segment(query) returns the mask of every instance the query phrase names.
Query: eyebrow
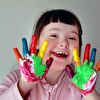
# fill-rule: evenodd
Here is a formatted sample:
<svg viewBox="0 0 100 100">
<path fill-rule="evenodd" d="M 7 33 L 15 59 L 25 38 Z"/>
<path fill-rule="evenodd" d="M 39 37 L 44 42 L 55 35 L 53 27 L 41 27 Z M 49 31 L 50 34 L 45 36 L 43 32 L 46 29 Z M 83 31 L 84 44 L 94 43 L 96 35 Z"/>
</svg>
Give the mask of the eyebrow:
<svg viewBox="0 0 100 100">
<path fill-rule="evenodd" d="M 75 33 L 77 35 L 79 34 L 75 31 L 70 31 L 71 33 Z"/>
<path fill-rule="evenodd" d="M 55 30 L 61 30 L 57 28 L 51 28 L 53 29 L 49 29 L 48 31 Z M 78 35 L 78 33 L 77 32 L 73 30 L 74 31 L 67 32 L 70 33 L 74 33 Z"/>
<path fill-rule="evenodd" d="M 54 30 L 61 30 L 57 28 L 51 28 L 53 29 L 49 29 L 49 31 Z"/>
</svg>

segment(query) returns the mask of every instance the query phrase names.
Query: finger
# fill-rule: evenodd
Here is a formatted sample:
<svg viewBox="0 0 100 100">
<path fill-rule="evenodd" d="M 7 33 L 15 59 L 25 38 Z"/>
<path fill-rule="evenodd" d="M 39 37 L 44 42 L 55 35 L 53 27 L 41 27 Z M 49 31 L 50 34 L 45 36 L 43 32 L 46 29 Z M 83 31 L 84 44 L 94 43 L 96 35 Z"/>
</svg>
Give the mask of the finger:
<svg viewBox="0 0 100 100">
<path fill-rule="evenodd" d="M 48 41 L 46 39 L 41 46 L 40 50 L 39 51 L 38 56 L 41 58 L 43 58 L 46 51 L 48 45 Z"/>
<path fill-rule="evenodd" d="M 33 55 L 31 54 L 36 54 L 36 50 L 37 40 L 37 36 L 34 34 L 32 37 L 32 41 L 30 47 L 30 54 Z"/>
<path fill-rule="evenodd" d="M 88 60 L 85 60 L 84 65 L 87 65 L 88 64 Z"/>
<path fill-rule="evenodd" d="M 28 57 L 26 56 L 29 55 L 28 46 L 26 38 L 22 38 L 22 42 L 23 54 L 24 57 Z"/>
<path fill-rule="evenodd" d="M 71 66 L 70 65 L 66 65 L 66 70 L 69 77 L 69 78 L 73 78 L 74 74 L 74 72 Z"/>
<path fill-rule="evenodd" d="M 78 50 L 75 48 L 74 47 L 73 54 L 75 65 L 76 66 L 80 66 L 81 64 L 80 58 L 79 57 Z"/>
<path fill-rule="evenodd" d="M 53 58 L 51 56 L 46 62 L 46 67 L 49 69 L 53 61 Z"/>
<path fill-rule="evenodd" d="M 91 52 L 90 61 L 94 63 L 93 64 L 95 63 L 96 52 L 96 48 L 93 48 Z"/>
<path fill-rule="evenodd" d="M 96 66 L 96 70 L 99 71 L 100 71 L 100 60 L 99 60 Z"/>
<path fill-rule="evenodd" d="M 91 60 L 88 64 L 91 69 L 93 66 L 93 62 Z"/>
<path fill-rule="evenodd" d="M 86 44 L 84 52 L 83 62 L 86 62 L 84 61 L 89 60 L 90 52 L 90 44 Z"/>
<path fill-rule="evenodd" d="M 23 58 L 22 57 L 17 48 L 13 48 L 14 53 L 18 62 L 20 61 L 18 60 Z"/>
</svg>

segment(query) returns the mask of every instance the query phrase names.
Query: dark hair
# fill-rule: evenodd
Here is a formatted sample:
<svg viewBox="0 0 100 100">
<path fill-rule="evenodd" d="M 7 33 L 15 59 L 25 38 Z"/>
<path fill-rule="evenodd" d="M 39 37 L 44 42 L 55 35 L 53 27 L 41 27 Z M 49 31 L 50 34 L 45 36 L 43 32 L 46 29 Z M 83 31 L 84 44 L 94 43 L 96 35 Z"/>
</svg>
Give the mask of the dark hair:
<svg viewBox="0 0 100 100">
<path fill-rule="evenodd" d="M 75 15 L 69 11 L 61 9 L 54 9 L 56 10 L 51 10 L 47 11 L 41 15 L 41 16 L 36 25 L 34 32 L 34 35 L 35 33 L 38 37 L 38 39 L 43 28 L 47 25 L 52 22 L 58 22 L 58 21 L 66 24 L 75 25 L 78 27 L 79 31 L 79 42 L 80 48 L 81 50 L 82 40 L 82 35 L 81 37 L 82 33 L 82 28 L 80 22 L 76 16 L 77 15 Z"/>
</svg>

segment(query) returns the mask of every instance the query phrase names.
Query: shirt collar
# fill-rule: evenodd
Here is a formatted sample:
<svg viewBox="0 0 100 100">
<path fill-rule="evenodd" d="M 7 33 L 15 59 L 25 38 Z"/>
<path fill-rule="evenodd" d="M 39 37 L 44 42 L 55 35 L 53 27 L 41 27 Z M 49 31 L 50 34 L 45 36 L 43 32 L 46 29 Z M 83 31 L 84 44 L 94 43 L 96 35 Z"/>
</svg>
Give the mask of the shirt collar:
<svg viewBox="0 0 100 100">
<path fill-rule="evenodd" d="M 47 90 L 56 89 L 62 82 L 66 82 L 67 85 L 69 82 L 69 78 L 65 70 L 61 75 L 57 83 L 54 85 L 49 84 L 46 80 L 47 79 L 42 79 L 41 82 L 42 87 L 46 89 Z"/>
</svg>

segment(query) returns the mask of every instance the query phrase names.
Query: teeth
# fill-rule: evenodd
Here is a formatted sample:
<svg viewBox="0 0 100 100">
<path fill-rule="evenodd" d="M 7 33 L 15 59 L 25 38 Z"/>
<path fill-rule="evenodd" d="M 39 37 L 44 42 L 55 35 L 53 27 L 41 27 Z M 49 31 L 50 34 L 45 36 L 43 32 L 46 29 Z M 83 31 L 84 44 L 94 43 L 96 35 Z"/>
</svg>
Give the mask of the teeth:
<svg viewBox="0 0 100 100">
<path fill-rule="evenodd" d="M 65 53 L 61 52 L 57 52 L 55 53 L 59 54 L 68 55 Z"/>
</svg>

